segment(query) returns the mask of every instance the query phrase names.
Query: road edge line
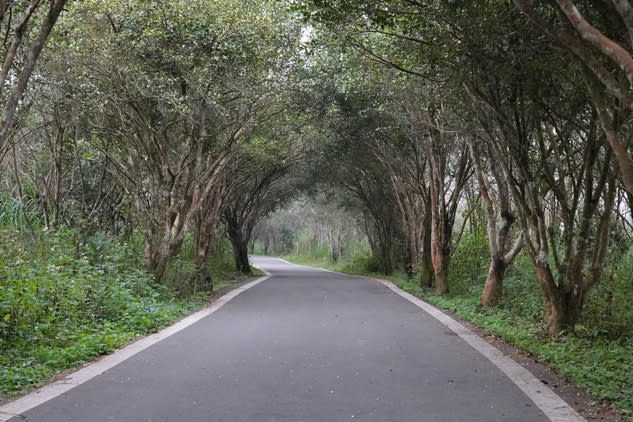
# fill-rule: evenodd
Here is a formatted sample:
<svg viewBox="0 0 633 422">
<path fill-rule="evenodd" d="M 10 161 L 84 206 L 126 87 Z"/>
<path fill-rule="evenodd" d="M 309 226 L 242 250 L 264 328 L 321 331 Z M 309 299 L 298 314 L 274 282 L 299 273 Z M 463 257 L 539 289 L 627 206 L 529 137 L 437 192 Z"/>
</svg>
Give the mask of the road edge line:
<svg viewBox="0 0 633 422">
<path fill-rule="evenodd" d="M 0 407 L 0 422 L 9 420 L 20 416 L 27 411 L 48 401 L 80 385 L 101 374 L 153 345 L 190 326 L 204 318 L 214 313 L 235 297 L 271 277 L 269 271 L 256 267 L 266 275 L 254 280 L 227 293 L 216 300 L 209 306 L 188 316 L 161 330 L 137 341 L 126 345 L 95 362 L 81 368 L 69 374 L 64 378 L 44 386 L 26 395 L 9 402 Z"/>
<path fill-rule="evenodd" d="M 552 422 L 587 422 L 585 418 L 580 415 L 566 402 L 525 368 L 516 362 L 510 357 L 497 348 L 481 339 L 478 335 L 436 307 L 403 290 L 390 281 L 369 277 L 380 282 L 394 292 L 412 303 L 440 322 L 456 334 L 495 365 L 513 382 L 517 385 Z"/>
</svg>

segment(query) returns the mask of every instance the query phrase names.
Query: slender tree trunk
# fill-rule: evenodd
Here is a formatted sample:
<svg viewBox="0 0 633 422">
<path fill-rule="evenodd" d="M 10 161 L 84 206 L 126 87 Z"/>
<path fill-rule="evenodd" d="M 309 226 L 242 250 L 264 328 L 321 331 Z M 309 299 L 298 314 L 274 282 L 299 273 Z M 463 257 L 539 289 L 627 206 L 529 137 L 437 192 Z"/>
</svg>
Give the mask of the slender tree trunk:
<svg viewBox="0 0 633 422">
<path fill-rule="evenodd" d="M 234 255 L 237 263 L 236 268 L 241 272 L 248 275 L 252 275 L 252 272 L 250 266 L 248 255 L 248 250 L 247 245 L 244 241 L 233 246 L 237 246 L 236 250 L 234 250 Z"/>
<path fill-rule="evenodd" d="M 537 265 L 537 277 L 542 290 L 545 302 L 545 309 L 548 333 L 552 336 L 558 336 L 562 333 L 573 329 L 581 314 L 585 303 L 586 296 L 590 288 L 589 285 L 582 282 L 574 283 L 573 288 L 565 287 L 569 285 L 560 278 L 564 278 L 565 274 L 559 275 L 559 283 L 558 285 L 554 282 L 554 277 L 548 265 Z"/>
<path fill-rule="evenodd" d="M 468 143 L 479 189 L 486 212 L 486 222 L 491 260 L 487 277 L 480 301 L 481 306 L 498 306 L 503 293 L 503 283 L 506 270 L 523 247 L 523 233 L 520 234 L 511 250 L 506 253 L 507 245 L 511 227 L 516 222 L 516 217 L 511 210 L 508 191 L 496 169 L 491 169 L 497 184 L 496 194 L 490 187 L 489 177 L 482 168 L 479 147 L 474 139 L 469 138 Z"/>
<path fill-rule="evenodd" d="M 210 222 L 203 220 L 201 216 L 197 216 L 194 235 L 195 245 L 195 254 L 194 261 L 196 268 L 196 270 L 193 275 L 193 280 L 196 286 L 195 290 L 205 292 L 213 292 L 213 283 L 212 274 L 208 266 L 208 255 L 211 236 L 207 229 Z"/>
<path fill-rule="evenodd" d="M 434 252 L 432 256 L 434 272 L 435 292 L 436 294 L 441 295 L 447 293 L 449 289 L 448 280 L 448 259 L 441 253 Z"/>
<path fill-rule="evenodd" d="M 6 148 L 6 142 L 10 135 L 10 131 L 15 123 L 19 104 L 26 89 L 39 57 L 54 26 L 67 1 L 68 0 L 51 0 L 48 12 L 39 26 L 39 30 L 31 45 L 30 49 L 26 52 L 24 62 L 21 69 L 17 73 L 15 80 L 15 85 L 7 97 L 2 99 L 4 107 L 0 121 L 0 152 Z M 5 57 L 5 61 L 2 67 L 2 82 L 0 86 L 2 90 L 6 77 L 9 73 L 9 69 L 13 68 L 15 55 L 14 53 L 13 57 Z M 17 52 L 22 40 L 22 34 L 16 34 L 13 38 L 11 50 Z M 26 32 L 28 20 L 34 12 L 34 9 L 27 18 L 22 31 Z"/>
<path fill-rule="evenodd" d="M 553 336 L 557 336 L 570 327 L 573 322 L 570 317 L 568 302 L 566 295 L 557 287 L 551 270 L 547 264 L 537 264 L 536 268 L 537 272 L 537 277 L 542 290 L 545 303 L 545 310 L 548 333 Z"/>
<path fill-rule="evenodd" d="M 51 167 L 44 180 L 44 185 L 42 186 L 40 194 L 42 198 L 45 217 L 47 227 L 57 228 L 59 221 L 60 207 L 60 203 L 62 191 L 62 159 L 64 135 L 64 129 L 60 128 L 50 144 L 51 158 Z"/>
<path fill-rule="evenodd" d="M 382 269 L 386 275 L 392 275 L 394 268 L 392 252 L 392 245 L 391 238 L 389 233 L 381 233 L 380 246 L 380 250 Z"/>
<path fill-rule="evenodd" d="M 434 272 L 435 293 L 439 295 L 444 294 L 448 292 L 448 263 L 449 257 L 445 255 L 446 246 L 445 244 L 446 240 L 444 230 L 440 220 L 439 211 L 437 208 L 437 203 L 438 199 L 434 193 L 432 197 L 431 238 L 431 260 Z"/>
<path fill-rule="evenodd" d="M 159 282 L 163 281 L 167 265 L 172 258 L 180 251 L 184 237 L 184 232 L 177 234 L 174 238 L 169 227 L 165 227 L 162 236 L 156 236 L 156 234 L 149 231 L 145 232 L 145 243 L 144 264 L 145 268 L 153 274 Z"/>
<path fill-rule="evenodd" d="M 195 260 L 196 270 L 193 277 L 197 278 L 196 283 L 197 291 L 208 292 L 212 292 L 214 288 L 213 281 L 212 273 L 208 266 L 206 250 L 204 252 L 200 251 L 196 256 Z"/>
<path fill-rule="evenodd" d="M 146 239 L 145 241 L 144 262 L 144 267 L 150 272 L 154 275 L 157 281 L 162 281 L 166 269 L 167 259 L 163 256 L 165 252 L 161 253 L 163 248 L 158 248 L 150 240 Z"/>
<path fill-rule="evenodd" d="M 433 264 L 431 254 L 431 213 L 430 202 L 426 200 L 426 207 L 424 216 L 422 222 L 421 257 L 420 282 L 421 286 L 428 287 L 433 287 L 434 275 Z"/>
<path fill-rule="evenodd" d="M 497 306 L 499 303 L 503 293 L 503 282 L 506 268 L 506 264 L 503 257 L 492 258 L 489 268 L 488 273 L 483 292 L 481 297 L 480 304 L 484 306 Z"/>
<path fill-rule="evenodd" d="M 337 247 L 333 244 L 330 248 L 330 252 L 331 258 L 334 263 L 338 262 L 339 258 L 339 251 Z"/>
<path fill-rule="evenodd" d="M 248 243 L 238 228 L 229 227 L 228 234 L 232 246 L 236 269 L 236 270 L 248 275 L 252 275 L 248 255 Z"/>
</svg>

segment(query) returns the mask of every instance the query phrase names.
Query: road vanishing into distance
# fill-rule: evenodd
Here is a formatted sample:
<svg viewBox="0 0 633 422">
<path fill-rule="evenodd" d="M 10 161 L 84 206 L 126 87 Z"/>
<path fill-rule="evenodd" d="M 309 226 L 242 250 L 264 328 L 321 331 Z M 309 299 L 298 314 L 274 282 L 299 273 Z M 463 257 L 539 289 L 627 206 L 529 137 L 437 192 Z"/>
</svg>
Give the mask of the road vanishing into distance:
<svg viewBox="0 0 633 422">
<path fill-rule="evenodd" d="M 274 258 L 253 257 L 254 264 L 270 272 L 271 277 L 236 296 L 217 311 L 125 360 L 86 382 L 10 420 L 37 422 L 216 422 L 334 422 L 343 421 L 400 422 L 428 421 L 449 422 L 490 422 L 495 421 L 534 422 L 551 420 L 500 369 L 444 325 L 418 307 L 377 281 L 293 265 Z"/>
</svg>

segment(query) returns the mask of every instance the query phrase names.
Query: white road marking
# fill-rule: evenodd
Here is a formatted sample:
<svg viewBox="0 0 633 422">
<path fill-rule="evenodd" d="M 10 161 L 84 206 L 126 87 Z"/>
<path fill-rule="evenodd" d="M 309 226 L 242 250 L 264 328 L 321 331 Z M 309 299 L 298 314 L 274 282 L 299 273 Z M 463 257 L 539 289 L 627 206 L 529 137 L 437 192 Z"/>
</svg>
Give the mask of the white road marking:
<svg viewBox="0 0 633 422">
<path fill-rule="evenodd" d="M 384 280 L 376 279 L 394 292 L 416 305 L 446 326 L 488 359 L 503 372 L 539 407 L 552 422 L 585 422 L 587 421 L 554 392 L 527 370 L 501 351 L 483 340 L 476 334 L 466 327 L 437 308 L 401 289 L 391 282 Z"/>
<path fill-rule="evenodd" d="M 88 365 L 70 374 L 63 379 L 47 385 L 27 395 L 6 404 L 0 407 L 0 421 L 5 421 L 20 415 L 33 408 L 48 401 L 97 376 L 162 340 L 184 329 L 215 312 L 236 296 L 262 282 L 272 275 L 265 270 L 258 268 L 266 275 L 229 292 L 218 299 L 209 307 L 195 313 L 158 332 L 126 346 L 94 363 Z"/>
</svg>

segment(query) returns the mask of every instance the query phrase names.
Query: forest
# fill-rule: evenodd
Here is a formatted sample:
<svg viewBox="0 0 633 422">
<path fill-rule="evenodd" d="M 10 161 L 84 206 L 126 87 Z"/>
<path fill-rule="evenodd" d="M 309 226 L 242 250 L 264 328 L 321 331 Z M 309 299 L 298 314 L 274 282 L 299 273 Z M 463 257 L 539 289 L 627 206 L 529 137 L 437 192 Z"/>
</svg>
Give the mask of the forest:
<svg viewBox="0 0 633 422">
<path fill-rule="evenodd" d="M 249 264 L 249 253 L 283 256 L 296 262 L 391 279 L 406 289 L 481 326 L 549 364 L 600 399 L 610 401 L 625 418 L 633 416 L 633 308 L 633 114 L 633 7 L 628 0 L 526 0 L 469 2 L 462 0 L 277 0 L 0 0 L 1 50 L 0 87 L 0 397 L 21 394 L 59 372 L 109 352 L 136 337 L 150 333 L 208 302 L 210 296 L 259 273 Z"/>
</svg>

